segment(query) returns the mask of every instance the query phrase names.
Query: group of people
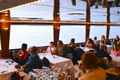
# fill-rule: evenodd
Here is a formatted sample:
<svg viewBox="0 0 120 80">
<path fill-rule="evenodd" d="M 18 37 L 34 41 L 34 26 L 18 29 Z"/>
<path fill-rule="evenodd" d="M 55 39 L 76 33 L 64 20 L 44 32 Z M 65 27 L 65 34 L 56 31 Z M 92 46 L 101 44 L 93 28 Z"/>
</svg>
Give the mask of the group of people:
<svg viewBox="0 0 120 80">
<path fill-rule="evenodd" d="M 99 65 L 99 60 L 95 54 L 95 52 L 93 51 L 88 51 L 84 53 L 81 57 L 80 69 L 84 71 L 84 73 L 80 76 L 78 80 L 106 80 L 107 79 L 107 75 L 104 69 L 100 66 Z"/>
<path fill-rule="evenodd" d="M 22 46 L 22 48 L 17 52 L 15 61 L 19 64 L 15 66 L 17 70 L 11 77 L 11 80 L 29 80 L 32 78 L 29 76 L 29 72 L 33 71 L 33 69 L 42 69 L 44 67 L 48 67 L 49 69 L 49 63 L 48 59 L 45 58 L 41 59 L 39 57 L 37 53 L 38 53 L 38 48 L 36 47 L 35 46 L 30 48 L 28 52 L 27 48 L 27 44 L 25 43 L 23 43 Z"/>
<path fill-rule="evenodd" d="M 116 37 L 114 41 L 108 42 L 108 41 L 104 35 L 102 35 L 100 40 L 97 40 L 97 38 L 94 40 L 93 40 L 90 38 L 86 41 L 84 47 L 82 48 L 81 49 L 80 45 L 75 43 L 75 38 L 71 39 L 70 43 L 66 45 L 65 46 L 61 40 L 62 44 L 62 47 L 60 49 L 62 54 L 60 56 L 66 57 L 72 59 L 74 65 L 78 64 L 79 65 L 78 63 L 79 61 L 82 62 L 82 67 L 80 64 L 80 70 L 83 70 L 84 74 L 79 77 L 79 80 L 111 80 L 105 70 L 111 67 L 112 67 L 112 59 L 111 54 L 119 55 L 120 53 L 119 54 L 120 48 L 119 49 L 120 45 L 120 41 L 119 36 Z M 52 54 L 57 54 L 56 49 L 60 48 L 58 46 L 57 48 L 58 44 L 57 43 L 57 47 L 54 43 L 54 45 L 53 49 L 52 49 L 54 53 Z M 109 42 L 109 45 L 113 45 L 112 46 L 109 52 L 108 49 L 107 45 Z M 118 76 L 117 78 L 111 78 L 114 79 L 119 80 Z M 69 54 L 71 54 L 72 57 L 71 58 Z M 51 47 L 49 46 L 47 49 L 48 49 Z"/>
<path fill-rule="evenodd" d="M 112 46 L 113 44 L 112 48 L 111 53 L 116 56 L 120 56 L 120 40 L 119 36 L 115 36 L 117 37 L 113 40 L 113 42 Z"/>
<path fill-rule="evenodd" d="M 110 54 L 113 54 L 117 56 L 120 56 L 120 40 L 118 35 L 111 43 L 112 45 L 111 53 L 108 52 L 107 47 L 107 41 L 104 35 L 102 35 L 100 40 L 98 41 L 95 37 L 95 40 L 93 40 L 90 38 L 86 41 L 84 47 L 82 48 L 81 49 L 80 44 L 76 44 L 74 38 L 71 39 L 69 44 L 65 44 L 60 40 L 55 44 L 54 42 L 50 42 L 50 44 L 46 49 L 45 53 L 50 53 L 48 54 L 56 55 L 69 58 L 71 59 L 74 65 L 76 65 L 76 64 L 80 66 L 80 70 L 81 70 L 85 73 L 78 78 L 80 80 L 105 80 L 107 79 L 107 75 L 104 69 L 106 69 L 110 67 L 112 60 L 112 56 L 111 58 Z M 17 56 L 18 60 L 17 61 L 20 65 L 20 67 L 17 66 L 16 68 L 18 69 L 22 69 L 25 73 L 28 73 L 34 69 L 38 68 L 42 68 L 43 66 L 43 62 L 39 57 L 37 53 L 38 53 L 38 49 L 37 47 L 33 47 L 29 49 L 29 52 L 27 49 L 27 44 L 22 44 L 22 48 L 18 51 Z M 80 61 L 82 63 L 82 67 L 78 62 Z M 49 60 L 48 63 L 46 64 L 49 64 Z"/>
<path fill-rule="evenodd" d="M 99 41 L 92 40 L 91 38 L 88 39 L 85 44 L 83 48 L 80 47 L 80 44 L 75 43 L 75 39 L 73 37 L 70 41 L 69 44 L 64 44 L 60 39 L 57 43 L 56 45 L 54 42 L 50 42 L 50 44 L 47 49 L 46 52 L 47 53 L 54 54 L 65 57 L 72 59 L 73 63 L 74 64 L 78 64 L 78 62 L 81 58 L 81 56 L 84 52 L 93 50 L 94 51 L 96 52 L 96 56 L 100 58 L 104 58 L 105 56 L 110 62 L 111 58 L 112 57 L 110 57 L 108 52 L 107 50 L 106 39 L 104 35 L 102 35 L 101 38 L 101 40 Z"/>
<path fill-rule="evenodd" d="M 50 44 L 47 48 L 45 52 L 51 54 L 60 56 L 72 59 L 77 59 L 77 60 L 81 58 L 79 56 L 83 53 L 85 52 L 81 49 L 80 50 L 80 45 L 75 43 L 75 39 L 73 38 L 71 39 L 69 44 L 64 44 L 63 41 L 60 40 L 55 43 L 54 42 L 50 42 Z M 75 53 L 75 54 L 74 55 L 74 53 Z"/>
<path fill-rule="evenodd" d="M 119 74 L 120 69 L 120 65 L 117 65 L 113 67 L 112 60 L 113 62 L 112 57 L 113 56 L 109 56 L 112 54 L 118 56 L 119 56 L 120 52 L 119 53 L 120 49 L 120 41 L 119 36 L 115 36 L 117 37 L 111 42 L 112 47 L 110 52 L 108 52 L 107 47 L 107 41 L 104 35 L 102 35 L 101 38 L 101 40 L 96 42 L 96 38 L 95 41 L 91 39 L 88 39 L 85 46 L 84 50 L 85 52 L 81 57 L 81 63 L 80 67 L 82 71 L 83 70 L 85 74 L 84 74 L 81 76 L 80 76 L 79 80 L 118 80 L 120 79 L 119 75 L 120 77 L 120 72 Z M 111 71 L 112 72 L 111 70 L 110 74 L 106 72 L 106 69 L 108 69 L 112 67 L 114 70 L 115 72 L 116 70 L 117 76 L 115 76 L 111 75 Z M 107 62 L 106 60 L 107 58 Z M 118 63 L 120 63 L 119 61 Z"/>
</svg>

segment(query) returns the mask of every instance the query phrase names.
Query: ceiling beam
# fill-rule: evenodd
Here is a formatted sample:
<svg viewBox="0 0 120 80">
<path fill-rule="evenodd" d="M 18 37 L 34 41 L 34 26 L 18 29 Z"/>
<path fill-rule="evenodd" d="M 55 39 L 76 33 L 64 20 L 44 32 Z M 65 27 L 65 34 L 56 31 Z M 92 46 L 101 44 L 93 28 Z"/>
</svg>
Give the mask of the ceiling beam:
<svg viewBox="0 0 120 80">
<path fill-rule="evenodd" d="M 36 0 L 0 0 L 0 11 L 5 11 L 7 9 L 8 10 L 10 8 L 18 6 L 24 4 L 29 3 L 35 1 L 38 1 Z"/>
</svg>

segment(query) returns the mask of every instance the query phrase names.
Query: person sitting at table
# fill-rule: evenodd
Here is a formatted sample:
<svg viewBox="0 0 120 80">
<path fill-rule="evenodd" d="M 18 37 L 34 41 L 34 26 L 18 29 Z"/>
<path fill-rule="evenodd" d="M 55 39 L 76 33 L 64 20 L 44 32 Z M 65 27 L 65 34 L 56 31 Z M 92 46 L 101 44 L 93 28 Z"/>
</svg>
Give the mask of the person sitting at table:
<svg viewBox="0 0 120 80">
<path fill-rule="evenodd" d="M 73 64 L 78 64 L 78 62 L 81 58 L 81 57 L 84 52 L 80 47 L 80 44 L 76 44 L 76 48 L 74 49 L 73 58 Z"/>
<path fill-rule="evenodd" d="M 25 43 L 23 43 L 21 48 L 18 52 L 17 54 L 18 56 L 18 62 L 20 65 L 24 65 L 28 59 L 29 55 L 27 49 L 27 44 Z"/>
<path fill-rule="evenodd" d="M 100 46 L 97 48 L 97 50 L 96 54 L 97 52 L 96 56 L 100 58 L 105 60 L 105 58 L 108 64 L 111 63 L 112 59 L 109 52 L 108 53 L 107 46 L 98 45 Z"/>
<path fill-rule="evenodd" d="M 93 38 L 94 40 L 95 45 L 98 45 L 97 36 L 96 36 Z"/>
<path fill-rule="evenodd" d="M 46 53 L 55 54 L 56 52 L 56 48 L 54 42 L 50 42 L 50 43 L 46 51 Z"/>
<path fill-rule="evenodd" d="M 21 65 L 17 65 L 15 66 L 16 70 L 17 71 L 13 72 L 13 74 L 11 76 L 10 80 L 31 80 L 31 77 L 26 73 L 25 73 L 21 67 Z"/>
<path fill-rule="evenodd" d="M 111 49 L 111 54 L 115 56 L 120 56 L 120 44 L 116 39 L 113 44 L 112 51 Z"/>
<path fill-rule="evenodd" d="M 70 40 L 69 47 L 74 48 L 76 47 L 75 40 L 75 38 L 73 38 Z"/>
<path fill-rule="evenodd" d="M 107 51 L 101 48 L 97 47 L 96 46 L 94 43 L 95 42 L 91 39 L 88 39 L 85 46 L 84 50 L 85 52 L 90 51 L 94 51 L 96 56 L 100 59 L 103 60 L 105 58 L 107 58 L 108 62 L 111 62 L 112 58 L 111 57 Z"/>
<path fill-rule="evenodd" d="M 90 37 L 86 42 L 84 49 L 85 53 L 86 51 L 95 50 L 95 43 L 94 42 Z"/>
<path fill-rule="evenodd" d="M 102 34 L 101 39 L 99 43 L 99 48 L 104 50 L 105 52 L 107 49 L 107 47 L 106 42 L 107 44 L 105 36 L 103 35 Z"/>
<path fill-rule="evenodd" d="M 116 37 L 117 42 L 119 42 L 120 40 L 119 36 L 117 34 Z"/>
<path fill-rule="evenodd" d="M 37 49 L 38 51 L 37 47 L 32 47 L 31 50 L 31 52 L 29 57 L 27 61 L 22 67 L 24 68 L 25 72 L 27 72 L 27 73 L 33 70 L 34 69 L 42 68 L 43 64 L 41 59 L 39 57 L 37 53 Z"/>
<path fill-rule="evenodd" d="M 120 60 L 114 60 L 118 58 L 116 57 L 114 57 L 116 58 L 112 60 L 112 63 L 110 68 L 106 69 L 107 76 L 107 80 L 120 80 Z"/>
<path fill-rule="evenodd" d="M 63 56 L 63 51 L 64 45 L 62 41 L 60 40 L 58 41 L 57 42 L 56 51 L 57 55 L 62 56 Z"/>
<path fill-rule="evenodd" d="M 85 52 L 82 56 L 81 59 L 82 69 L 86 71 L 85 72 L 84 74 L 80 76 L 79 80 L 106 80 L 106 76 L 107 78 L 105 70 L 100 67 L 99 67 L 98 63 L 98 59 L 95 54 L 94 52 L 88 51 L 89 52 Z"/>
<path fill-rule="evenodd" d="M 67 46 L 66 48 L 67 52 L 66 54 L 67 58 L 69 58 L 73 60 L 73 56 L 75 47 L 76 47 L 75 38 L 71 38 L 70 42 Z M 64 48 L 64 50 L 65 50 L 65 49 Z"/>
</svg>

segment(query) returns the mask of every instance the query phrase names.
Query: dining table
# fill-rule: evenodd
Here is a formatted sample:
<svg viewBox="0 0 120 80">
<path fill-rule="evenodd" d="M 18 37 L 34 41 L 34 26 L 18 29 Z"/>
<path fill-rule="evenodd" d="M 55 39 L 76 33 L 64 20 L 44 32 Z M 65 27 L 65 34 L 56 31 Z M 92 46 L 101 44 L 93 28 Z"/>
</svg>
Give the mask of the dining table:
<svg viewBox="0 0 120 80">
<path fill-rule="evenodd" d="M 16 71 L 15 65 L 16 67 L 17 63 L 11 59 L 0 59 L 0 80 L 11 80 L 11 77 L 12 73 Z"/>
<path fill-rule="evenodd" d="M 42 68 L 44 69 L 37 69 L 35 70 L 31 73 L 29 74 L 32 74 L 32 79 L 37 80 L 74 80 L 74 74 L 75 72 L 73 64 L 71 60 L 67 58 L 65 58 L 61 56 L 53 55 L 49 53 L 40 53 L 38 54 L 40 59 L 43 59 L 45 57 L 49 60 L 50 64 L 50 69 Z M 45 76 L 47 77 L 45 78 L 44 79 Z M 45 79 L 47 78 L 48 76 L 48 79 Z"/>
</svg>

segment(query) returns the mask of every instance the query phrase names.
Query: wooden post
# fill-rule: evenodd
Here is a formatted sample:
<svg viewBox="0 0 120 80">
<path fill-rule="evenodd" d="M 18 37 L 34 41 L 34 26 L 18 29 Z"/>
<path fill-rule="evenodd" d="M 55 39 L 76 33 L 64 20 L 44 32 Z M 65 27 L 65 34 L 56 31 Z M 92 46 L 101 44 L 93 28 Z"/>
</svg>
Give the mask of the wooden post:
<svg viewBox="0 0 120 80">
<path fill-rule="evenodd" d="M 10 27 L 10 21 L 9 23 L 10 19 L 10 11 L 3 11 L 5 12 L 0 12 L 0 26 L 1 38 L 1 42 L 2 54 L 0 54 L 4 57 L 8 57 L 9 55 L 9 41 Z"/>
<path fill-rule="evenodd" d="M 54 42 L 57 42 L 59 39 L 60 25 L 60 20 L 59 11 L 59 7 L 60 3 L 59 0 L 54 0 L 54 9 L 53 16 L 54 22 L 53 20 L 54 32 Z"/>
<path fill-rule="evenodd" d="M 86 10 L 86 41 L 89 37 L 90 31 L 90 3 L 91 5 L 90 0 L 87 0 L 86 3 L 87 3 Z"/>
<path fill-rule="evenodd" d="M 106 35 L 106 39 L 109 39 L 110 27 L 110 6 L 108 2 L 107 3 L 106 7 L 107 5 L 107 26 L 106 24 L 107 28 Z"/>
</svg>

